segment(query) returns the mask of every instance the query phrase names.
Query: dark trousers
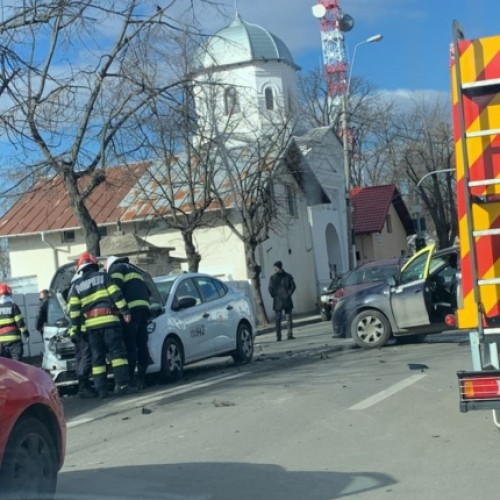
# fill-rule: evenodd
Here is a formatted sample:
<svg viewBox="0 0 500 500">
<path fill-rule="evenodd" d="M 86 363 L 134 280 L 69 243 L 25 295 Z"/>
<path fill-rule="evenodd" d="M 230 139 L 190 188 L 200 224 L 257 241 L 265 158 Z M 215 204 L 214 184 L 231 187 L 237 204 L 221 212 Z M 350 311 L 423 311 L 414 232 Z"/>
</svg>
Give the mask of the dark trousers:
<svg viewBox="0 0 500 500">
<path fill-rule="evenodd" d="M 88 341 L 82 340 L 75 344 L 75 369 L 77 377 L 79 381 L 88 381 L 92 370 L 92 364 L 91 349 Z"/>
<path fill-rule="evenodd" d="M 275 323 L 276 335 L 278 339 L 281 339 L 281 330 L 282 316 L 283 310 L 275 310 Z M 286 315 L 287 319 L 287 334 L 290 338 L 293 334 L 293 332 L 292 309 L 288 311 L 284 311 Z"/>
<path fill-rule="evenodd" d="M 129 367 L 129 373 L 131 380 L 134 376 L 136 365 L 141 373 L 145 373 L 147 367 L 151 362 L 148 345 L 148 328 L 149 311 L 144 308 L 136 308 L 131 310 L 131 323 L 122 322 L 124 334 L 124 339 L 127 352 L 127 356 Z"/>
<path fill-rule="evenodd" d="M 13 359 L 21 362 L 23 355 L 23 343 L 19 340 L 20 341 L 6 342 L 1 342 L 1 350 L 0 355 L 6 358 Z"/>
<path fill-rule="evenodd" d="M 94 385 L 97 391 L 106 391 L 107 387 L 106 353 L 108 354 L 112 365 L 115 382 L 116 386 L 124 386 L 128 385 L 129 381 L 128 362 L 126 356 L 126 349 L 124 344 L 122 331 L 119 326 L 89 330 L 88 334 L 92 360 L 92 370 L 94 381 Z"/>
</svg>

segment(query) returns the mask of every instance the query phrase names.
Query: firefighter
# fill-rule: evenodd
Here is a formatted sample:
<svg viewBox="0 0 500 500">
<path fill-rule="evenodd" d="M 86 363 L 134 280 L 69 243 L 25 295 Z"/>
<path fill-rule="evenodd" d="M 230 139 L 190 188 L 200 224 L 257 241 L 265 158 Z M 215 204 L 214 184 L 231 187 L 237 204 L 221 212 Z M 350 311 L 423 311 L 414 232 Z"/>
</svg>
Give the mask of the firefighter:
<svg viewBox="0 0 500 500">
<path fill-rule="evenodd" d="M 107 259 L 107 271 L 111 278 L 120 288 L 131 312 L 131 323 L 123 323 L 124 337 L 127 353 L 131 383 L 136 377 L 136 384 L 141 389 L 145 387 L 145 374 L 148 366 L 151 362 L 148 346 L 148 323 L 150 315 L 150 293 L 142 275 L 129 265 L 129 258 L 112 256 Z M 137 366 L 137 375 L 134 373 Z"/>
<path fill-rule="evenodd" d="M 29 338 L 29 332 L 26 327 L 23 316 L 18 306 L 14 302 L 12 298 L 12 290 L 7 284 L 3 283 L 0 286 L 0 355 L 4 357 L 20 361 L 23 355 L 23 335 L 26 340 Z"/>
<path fill-rule="evenodd" d="M 90 376 L 92 372 L 92 364 L 91 351 L 88 339 L 88 335 L 86 330 L 84 322 L 81 326 L 80 335 L 71 339 L 74 343 L 75 347 L 75 370 L 78 381 L 78 397 L 85 399 L 89 399 L 97 397 L 98 394 L 92 385 L 90 380 Z M 76 272 L 71 281 L 71 286 L 73 286 L 74 282 L 81 278 L 81 274 Z M 70 291 L 66 292 L 66 296 L 71 296 L 71 288 Z M 69 302 L 67 306 L 69 310 Z"/>
<path fill-rule="evenodd" d="M 106 355 L 110 358 L 114 375 L 116 395 L 124 395 L 136 392 L 129 384 L 128 364 L 119 315 L 121 315 L 126 323 L 130 322 L 130 313 L 126 302 L 118 286 L 112 282 L 104 270 L 100 270 L 96 258 L 88 252 L 83 252 L 77 263 L 77 273 L 81 273 L 81 277 L 74 282 L 69 295 L 70 326 L 69 331 L 70 338 L 76 343 L 81 339 L 83 326 L 87 335 L 91 351 L 94 385 L 100 398 L 108 397 L 107 384 Z"/>
</svg>

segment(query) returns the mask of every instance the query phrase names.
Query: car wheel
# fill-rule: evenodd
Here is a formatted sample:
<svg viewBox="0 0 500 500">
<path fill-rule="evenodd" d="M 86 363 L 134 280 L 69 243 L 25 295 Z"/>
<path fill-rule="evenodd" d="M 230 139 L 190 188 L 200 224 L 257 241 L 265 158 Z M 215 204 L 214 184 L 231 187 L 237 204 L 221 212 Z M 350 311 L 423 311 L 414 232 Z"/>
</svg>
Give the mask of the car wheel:
<svg viewBox="0 0 500 500">
<path fill-rule="evenodd" d="M 378 311 L 371 309 L 370 309 L 359 312 L 352 320 L 350 326 L 351 335 L 356 344 L 363 348 L 376 348 L 385 345 L 391 336 L 391 329 L 388 321 L 384 315 Z"/>
<path fill-rule="evenodd" d="M 253 338 L 253 334 L 251 328 L 248 324 L 241 323 L 238 328 L 236 338 L 236 350 L 231 354 L 235 362 L 245 364 L 250 362 L 253 356 L 254 346 Z"/>
<path fill-rule="evenodd" d="M 53 498 L 56 490 L 59 464 L 54 440 L 47 428 L 41 421 L 33 417 L 24 417 L 19 420 L 14 427 L 7 443 L 2 468 L 0 472 L 2 496 L 5 493 L 7 498 L 18 499 L 31 499 L 48 500 Z"/>
<path fill-rule="evenodd" d="M 180 342 L 174 338 L 167 338 L 164 344 L 162 354 L 162 372 L 165 379 L 170 382 L 178 381 L 182 378 L 184 362 L 183 355 L 183 351 Z"/>
</svg>

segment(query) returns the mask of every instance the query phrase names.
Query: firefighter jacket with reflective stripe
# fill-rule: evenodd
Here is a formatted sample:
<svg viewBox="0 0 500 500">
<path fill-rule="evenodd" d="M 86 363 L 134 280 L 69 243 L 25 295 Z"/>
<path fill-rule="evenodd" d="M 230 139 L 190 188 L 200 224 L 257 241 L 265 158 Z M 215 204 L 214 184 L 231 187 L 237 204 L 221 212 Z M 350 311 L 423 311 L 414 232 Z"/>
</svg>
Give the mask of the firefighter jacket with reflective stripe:
<svg viewBox="0 0 500 500">
<path fill-rule="evenodd" d="M 74 282 L 69 293 L 68 307 L 71 324 L 69 331 L 70 336 L 83 331 L 91 332 L 91 330 L 117 326 L 120 326 L 119 314 L 129 314 L 130 312 L 126 301 L 120 289 L 109 277 L 105 271 L 91 271 L 83 274 L 81 278 Z"/>
<path fill-rule="evenodd" d="M 22 340 L 22 334 L 27 334 L 27 330 L 22 313 L 17 305 L 9 298 L 0 302 L 0 342 L 2 343 L 13 342 Z"/>
<path fill-rule="evenodd" d="M 113 281 L 119 286 L 130 309 L 146 308 L 149 312 L 150 306 L 150 293 L 142 275 L 137 270 L 130 266 L 125 262 L 118 260 L 111 265 L 108 271 Z"/>
</svg>

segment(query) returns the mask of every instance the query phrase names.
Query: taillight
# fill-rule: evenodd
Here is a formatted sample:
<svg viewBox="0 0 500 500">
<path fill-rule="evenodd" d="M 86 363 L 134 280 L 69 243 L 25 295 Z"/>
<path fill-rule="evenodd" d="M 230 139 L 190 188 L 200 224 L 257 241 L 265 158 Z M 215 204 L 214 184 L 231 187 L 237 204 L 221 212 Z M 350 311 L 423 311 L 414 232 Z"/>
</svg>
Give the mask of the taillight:
<svg viewBox="0 0 500 500">
<path fill-rule="evenodd" d="M 481 409 L 493 409 L 500 408 L 500 372 L 495 371 L 489 372 L 458 372 L 460 395 L 460 407 L 461 411 Z"/>
<path fill-rule="evenodd" d="M 445 324 L 449 326 L 456 326 L 456 319 L 455 315 L 451 314 L 447 314 L 445 318 Z"/>
<path fill-rule="evenodd" d="M 465 379 L 463 382 L 463 395 L 465 399 L 488 399 L 495 398 L 500 396 L 500 380 L 497 378 L 485 378 L 481 377 L 476 379 Z"/>
</svg>

